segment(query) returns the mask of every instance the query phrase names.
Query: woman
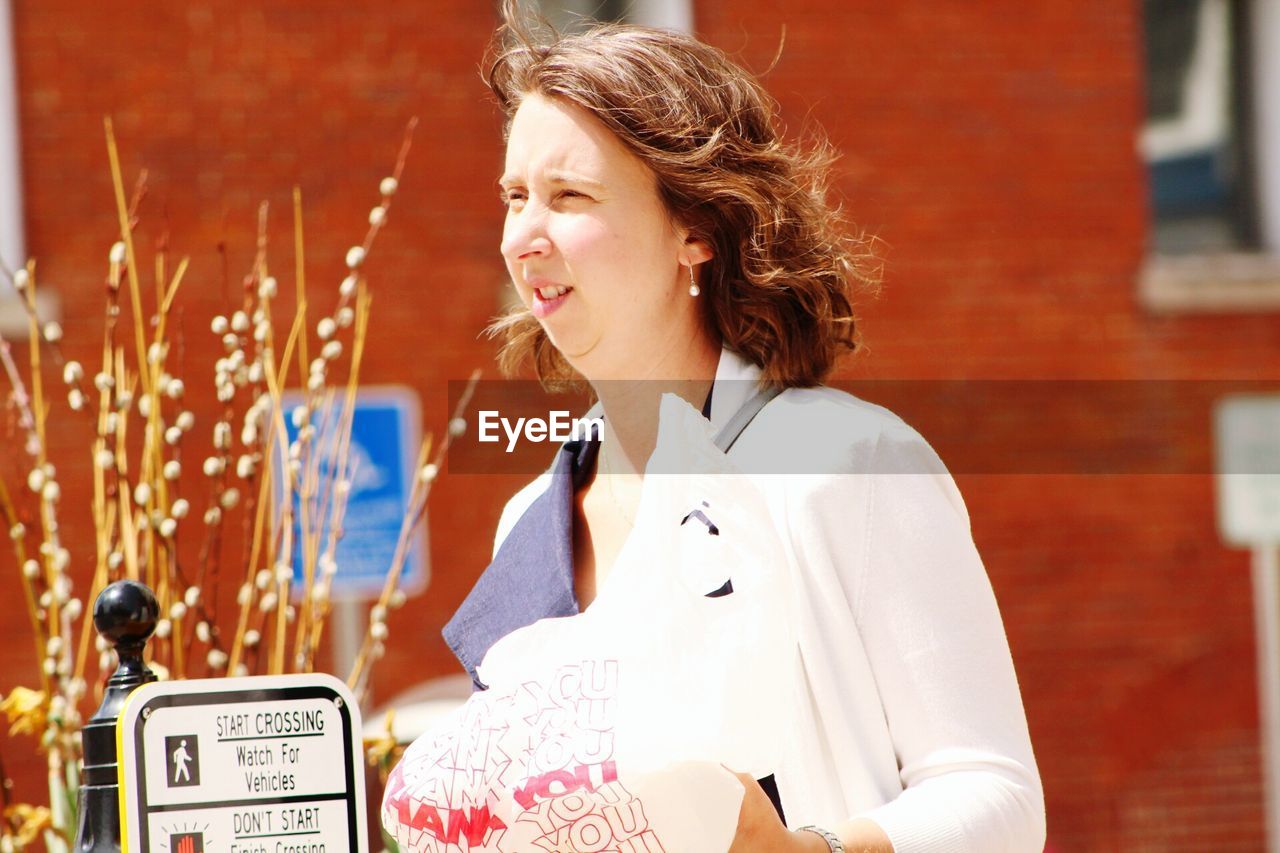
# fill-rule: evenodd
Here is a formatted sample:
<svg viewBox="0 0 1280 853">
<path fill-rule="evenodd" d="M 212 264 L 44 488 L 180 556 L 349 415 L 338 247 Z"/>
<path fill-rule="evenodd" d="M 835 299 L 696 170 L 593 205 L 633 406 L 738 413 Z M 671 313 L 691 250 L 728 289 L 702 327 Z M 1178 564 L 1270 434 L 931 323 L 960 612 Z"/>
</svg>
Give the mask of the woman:
<svg viewBox="0 0 1280 853">
<path fill-rule="evenodd" d="M 508 207 L 501 251 L 523 307 L 500 322 L 505 368 L 531 360 L 545 383 L 586 379 L 606 418 L 603 441 L 566 444 L 551 471 L 510 500 L 499 527 L 494 561 L 444 632 L 473 679 L 486 650 L 503 635 L 544 617 L 571 615 L 591 604 L 635 522 L 645 466 L 658 438 L 659 395 L 675 392 L 722 428 L 760 388 L 782 389 L 743 429 L 728 457 L 746 470 L 802 473 L 767 481 L 800 576 L 796 593 L 810 615 L 796 629 L 810 696 L 794 720 L 806 739 L 796 758 L 803 771 L 764 780 L 741 776 L 746 789 L 732 851 L 1039 851 L 1044 845 L 1043 797 L 1003 627 L 956 488 L 922 438 L 888 412 L 821 385 L 841 351 L 857 347 L 850 295 L 865 261 L 824 198 L 825 154 L 802 154 L 779 140 L 772 103 L 751 76 L 718 51 L 683 35 L 616 25 L 541 41 L 519 22 L 511 2 L 488 81 L 509 119 L 501 196 Z"/>
</svg>

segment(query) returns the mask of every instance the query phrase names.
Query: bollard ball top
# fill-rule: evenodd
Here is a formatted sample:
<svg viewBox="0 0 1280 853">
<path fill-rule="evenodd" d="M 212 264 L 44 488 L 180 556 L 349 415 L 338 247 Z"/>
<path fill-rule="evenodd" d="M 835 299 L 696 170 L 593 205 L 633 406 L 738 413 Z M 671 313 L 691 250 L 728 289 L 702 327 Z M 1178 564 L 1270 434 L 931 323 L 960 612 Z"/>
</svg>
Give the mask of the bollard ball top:
<svg viewBox="0 0 1280 853">
<path fill-rule="evenodd" d="M 144 584 L 130 580 L 121 580 L 111 584 L 102 591 L 95 601 L 93 619 L 97 631 L 113 645 L 141 643 L 146 641 L 155 630 L 159 616 L 159 605 L 153 592 Z"/>
</svg>

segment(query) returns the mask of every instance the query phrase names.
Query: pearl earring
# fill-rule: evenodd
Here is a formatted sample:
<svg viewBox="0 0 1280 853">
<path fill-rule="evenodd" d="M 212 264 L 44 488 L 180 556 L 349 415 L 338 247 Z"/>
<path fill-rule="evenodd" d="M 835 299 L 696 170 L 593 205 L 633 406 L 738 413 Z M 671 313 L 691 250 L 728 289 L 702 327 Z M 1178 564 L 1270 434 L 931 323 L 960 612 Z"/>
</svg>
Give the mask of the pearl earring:
<svg viewBox="0 0 1280 853">
<path fill-rule="evenodd" d="M 696 297 L 700 295 L 700 289 L 694 277 L 693 265 L 691 263 L 688 267 L 690 280 L 689 293 L 690 297 Z"/>
</svg>

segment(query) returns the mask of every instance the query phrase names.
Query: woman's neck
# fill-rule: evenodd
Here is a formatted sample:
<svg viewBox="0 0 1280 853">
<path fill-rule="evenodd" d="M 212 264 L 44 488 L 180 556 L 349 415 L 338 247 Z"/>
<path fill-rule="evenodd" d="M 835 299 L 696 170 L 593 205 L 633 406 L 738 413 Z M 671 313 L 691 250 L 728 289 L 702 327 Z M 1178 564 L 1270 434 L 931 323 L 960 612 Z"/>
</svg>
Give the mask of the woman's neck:
<svg viewBox="0 0 1280 853">
<path fill-rule="evenodd" d="M 661 395 L 668 393 L 676 394 L 697 409 L 701 409 L 712 386 L 720 358 L 720 346 L 709 341 L 696 342 L 677 359 L 669 357 L 656 360 L 643 378 L 592 382 L 592 386 L 601 403 L 605 417 L 604 445 L 601 452 L 608 454 L 608 468 L 618 474 L 642 473 L 646 462 L 656 445 Z"/>
</svg>

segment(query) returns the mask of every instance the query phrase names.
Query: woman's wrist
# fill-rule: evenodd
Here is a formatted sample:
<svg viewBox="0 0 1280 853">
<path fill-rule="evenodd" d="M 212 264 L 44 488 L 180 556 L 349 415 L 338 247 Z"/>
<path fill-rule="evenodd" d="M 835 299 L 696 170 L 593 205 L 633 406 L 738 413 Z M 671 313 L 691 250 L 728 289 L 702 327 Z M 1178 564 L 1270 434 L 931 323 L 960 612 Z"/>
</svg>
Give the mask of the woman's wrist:
<svg viewBox="0 0 1280 853">
<path fill-rule="evenodd" d="M 794 843 L 792 847 L 794 853 L 830 853 L 831 847 L 822 835 L 806 828 L 792 831 L 791 835 Z"/>
</svg>

